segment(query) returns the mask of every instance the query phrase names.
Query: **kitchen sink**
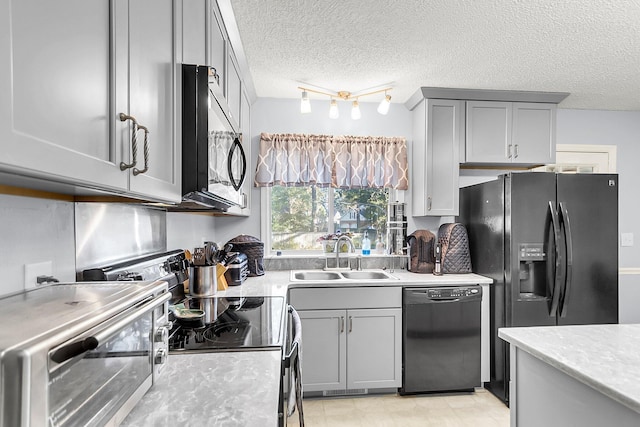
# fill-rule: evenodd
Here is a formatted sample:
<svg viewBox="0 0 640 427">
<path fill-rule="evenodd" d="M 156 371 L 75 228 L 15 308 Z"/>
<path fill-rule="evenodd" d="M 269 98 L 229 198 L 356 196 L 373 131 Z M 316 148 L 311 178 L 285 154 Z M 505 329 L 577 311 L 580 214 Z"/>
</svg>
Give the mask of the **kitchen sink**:
<svg viewBox="0 0 640 427">
<path fill-rule="evenodd" d="M 306 271 L 292 271 L 290 278 L 292 282 L 329 282 L 336 283 L 343 282 L 347 283 L 362 282 L 371 282 L 387 280 L 398 280 L 397 278 L 382 270 L 363 270 L 357 271 L 353 270 L 349 271 L 326 271 L 308 270 Z"/>
<path fill-rule="evenodd" d="M 343 272 L 340 274 L 347 279 L 356 280 L 375 280 L 396 279 L 390 276 L 386 273 L 381 271 L 350 271 L 348 272 Z"/>
<path fill-rule="evenodd" d="M 297 280 L 310 281 L 339 280 L 344 278 L 336 272 L 318 271 L 300 271 L 296 272 L 292 272 L 292 276 Z"/>
</svg>

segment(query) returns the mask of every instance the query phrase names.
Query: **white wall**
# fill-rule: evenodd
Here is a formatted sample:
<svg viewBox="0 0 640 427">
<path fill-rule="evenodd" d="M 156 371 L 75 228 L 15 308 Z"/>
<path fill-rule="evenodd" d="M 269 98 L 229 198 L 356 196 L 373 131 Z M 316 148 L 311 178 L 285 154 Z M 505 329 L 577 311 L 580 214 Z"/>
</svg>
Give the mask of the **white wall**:
<svg viewBox="0 0 640 427">
<path fill-rule="evenodd" d="M 212 241 L 219 242 L 215 228 L 215 217 L 208 214 L 194 213 L 167 212 L 166 223 L 167 221 L 167 250 L 182 249 L 187 249 L 193 252 L 194 247 L 203 245 L 204 241 Z"/>
<path fill-rule="evenodd" d="M 635 245 L 631 247 L 619 247 L 619 267 L 624 268 L 640 268 L 640 223 L 638 219 L 640 212 L 640 201 L 638 197 L 638 187 L 640 183 L 640 112 L 587 110 L 571 110 L 557 109 L 557 144 L 611 144 L 617 146 L 617 171 L 619 175 L 619 232 L 633 233 L 636 241 Z"/>
<path fill-rule="evenodd" d="M 62 281 L 75 281 L 74 206 L 72 202 L 7 195 L 0 195 L 0 269 L 2 276 L 0 283 L 0 295 L 21 291 L 24 285 L 24 263 L 38 263 L 52 261 L 52 275 Z"/>
</svg>

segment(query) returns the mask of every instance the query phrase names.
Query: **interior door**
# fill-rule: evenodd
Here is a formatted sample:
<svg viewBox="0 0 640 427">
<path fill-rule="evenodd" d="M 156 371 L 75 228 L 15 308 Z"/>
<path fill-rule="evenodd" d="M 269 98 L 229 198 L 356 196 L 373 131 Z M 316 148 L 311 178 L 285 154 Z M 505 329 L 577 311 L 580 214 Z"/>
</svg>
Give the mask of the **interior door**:
<svg viewBox="0 0 640 427">
<path fill-rule="evenodd" d="M 558 324 L 581 324 L 618 323 L 618 190 L 617 175 L 607 174 L 557 174 L 558 205 L 564 208 L 565 222 L 569 225 L 563 227 L 563 233 L 571 233 L 567 240 L 571 246 L 569 258 L 570 268 L 567 273 L 566 289 L 562 294 Z"/>
</svg>

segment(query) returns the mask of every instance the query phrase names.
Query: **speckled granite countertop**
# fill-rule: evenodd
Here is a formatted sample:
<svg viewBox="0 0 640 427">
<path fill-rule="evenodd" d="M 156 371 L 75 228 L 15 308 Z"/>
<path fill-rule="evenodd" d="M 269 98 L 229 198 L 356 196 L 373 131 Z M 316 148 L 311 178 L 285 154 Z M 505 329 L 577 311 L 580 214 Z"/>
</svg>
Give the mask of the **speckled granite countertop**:
<svg viewBox="0 0 640 427">
<path fill-rule="evenodd" d="M 254 427 L 277 426 L 278 415 L 279 380 L 281 365 L 281 351 L 253 351 L 194 354 L 171 354 L 160 378 L 127 417 L 121 425 L 129 427 L 148 427 L 233 426 Z"/>
<path fill-rule="evenodd" d="M 164 371 L 159 380 L 128 416 L 121 425 L 129 427 L 220 426 L 277 426 L 279 379 L 282 355 L 280 351 L 257 351 L 253 352 L 229 352 L 194 354 L 170 354 Z M 474 274 L 461 274 L 437 276 L 430 274 L 417 274 L 402 270 L 396 270 L 390 274 L 399 280 L 362 283 L 334 283 L 318 284 L 299 282 L 290 284 L 290 270 L 269 271 L 262 276 L 248 278 L 241 286 L 230 286 L 227 290 L 218 292 L 216 296 L 286 296 L 289 287 L 325 286 L 330 287 L 357 286 L 438 286 L 474 284 L 490 284 L 493 280 Z"/>
<path fill-rule="evenodd" d="M 640 413 L 640 348 L 640 324 L 627 325 L 582 325 L 547 327 L 503 328 L 499 329 L 499 337 L 598 391 Z"/>
</svg>

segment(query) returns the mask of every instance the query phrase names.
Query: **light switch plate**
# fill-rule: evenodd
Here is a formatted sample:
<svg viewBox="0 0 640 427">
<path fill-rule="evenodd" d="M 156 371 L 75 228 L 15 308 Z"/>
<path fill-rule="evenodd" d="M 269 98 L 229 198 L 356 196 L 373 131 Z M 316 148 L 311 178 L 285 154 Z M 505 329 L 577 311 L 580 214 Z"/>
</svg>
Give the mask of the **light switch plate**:
<svg viewBox="0 0 640 427">
<path fill-rule="evenodd" d="M 621 246 L 624 247 L 632 247 L 634 244 L 634 234 L 632 233 L 621 233 Z"/>
<path fill-rule="evenodd" d="M 24 290 L 36 288 L 38 286 L 37 281 L 38 276 L 52 276 L 52 261 L 39 262 L 41 263 L 25 264 L 24 267 Z"/>
</svg>

